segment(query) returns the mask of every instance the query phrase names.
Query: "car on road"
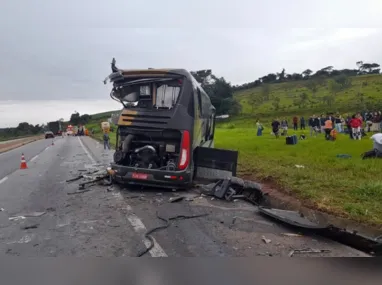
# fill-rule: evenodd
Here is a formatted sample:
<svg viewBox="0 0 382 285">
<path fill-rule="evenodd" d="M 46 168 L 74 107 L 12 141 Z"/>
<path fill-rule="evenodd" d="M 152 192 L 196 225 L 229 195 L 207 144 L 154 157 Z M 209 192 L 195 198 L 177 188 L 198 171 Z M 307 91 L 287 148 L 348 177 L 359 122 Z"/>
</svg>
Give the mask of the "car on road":
<svg viewBox="0 0 382 285">
<path fill-rule="evenodd" d="M 55 137 L 53 133 L 54 132 L 48 131 L 46 132 L 45 133 L 45 139 L 52 138 L 54 138 Z"/>
</svg>

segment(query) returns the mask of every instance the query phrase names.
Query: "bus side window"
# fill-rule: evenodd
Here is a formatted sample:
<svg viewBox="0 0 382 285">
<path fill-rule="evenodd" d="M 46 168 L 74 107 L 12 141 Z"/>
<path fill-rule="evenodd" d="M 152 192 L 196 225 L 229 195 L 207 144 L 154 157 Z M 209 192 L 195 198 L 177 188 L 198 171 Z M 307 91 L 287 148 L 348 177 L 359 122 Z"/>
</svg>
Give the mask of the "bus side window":
<svg viewBox="0 0 382 285">
<path fill-rule="evenodd" d="M 215 115 L 214 113 L 211 117 L 211 121 L 210 132 L 210 136 L 209 140 L 212 140 L 214 138 L 215 126 Z"/>
<path fill-rule="evenodd" d="M 197 101 L 199 112 L 199 117 L 202 117 L 202 100 L 201 93 L 199 88 L 197 88 L 197 92 L 198 102 Z"/>
</svg>

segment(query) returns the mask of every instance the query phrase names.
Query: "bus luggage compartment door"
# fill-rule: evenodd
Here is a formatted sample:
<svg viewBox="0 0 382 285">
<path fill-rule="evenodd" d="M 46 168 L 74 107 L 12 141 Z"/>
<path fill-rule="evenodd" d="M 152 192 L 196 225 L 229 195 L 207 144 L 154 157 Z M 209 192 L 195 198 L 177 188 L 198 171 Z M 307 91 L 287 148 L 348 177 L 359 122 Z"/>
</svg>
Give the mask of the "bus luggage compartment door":
<svg viewBox="0 0 382 285">
<path fill-rule="evenodd" d="M 236 175 L 237 166 L 238 158 L 238 151 L 234 151 L 222 149 L 200 147 L 196 147 L 194 155 L 194 167 L 196 167 L 196 171 L 195 180 L 214 180 L 225 179 Z"/>
</svg>

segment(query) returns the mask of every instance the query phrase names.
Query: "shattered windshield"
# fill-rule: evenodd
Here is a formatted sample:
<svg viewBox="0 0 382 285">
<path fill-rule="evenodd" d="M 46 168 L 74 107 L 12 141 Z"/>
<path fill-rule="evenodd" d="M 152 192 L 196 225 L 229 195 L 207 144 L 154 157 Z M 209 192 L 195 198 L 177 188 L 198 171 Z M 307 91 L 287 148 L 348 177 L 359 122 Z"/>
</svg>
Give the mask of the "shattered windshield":
<svg viewBox="0 0 382 285">
<path fill-rule="evenodd" d="M 126 107 L 153 108 L 170 109 L 174 107 L 177 102 L 182 86 L 182 81 L 175 79 L 146 80 L 141 80 L 141 79 L 121 85 L 115 87 L 112 94 L 113 97 L 118 100 Z"/>
</svg>

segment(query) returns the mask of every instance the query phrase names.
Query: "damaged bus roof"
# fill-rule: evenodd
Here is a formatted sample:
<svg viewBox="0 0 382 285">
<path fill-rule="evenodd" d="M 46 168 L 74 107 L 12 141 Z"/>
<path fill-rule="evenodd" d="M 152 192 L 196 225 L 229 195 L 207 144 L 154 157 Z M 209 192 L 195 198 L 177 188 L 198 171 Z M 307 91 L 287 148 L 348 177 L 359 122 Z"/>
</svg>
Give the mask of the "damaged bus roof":
<svg viewBox="0 0 382 285">
<path fill-rule="evenodd" d="M 106 84 L 109 79 L 111 83 L 112 82 L 113 82 L 126 79 L 127 78 L 146 77 L 154 77 L 179 76 L 183 76 L 189 79 L 191 79 L 191 73 L 188 71 L 184 69 L 174 68 L 173 69 L 169 68 L 162 68 L 160 69 L 120 69 L 116 70 L 109 75 L 105 80 L 104 83 Z"/>
</svg>

